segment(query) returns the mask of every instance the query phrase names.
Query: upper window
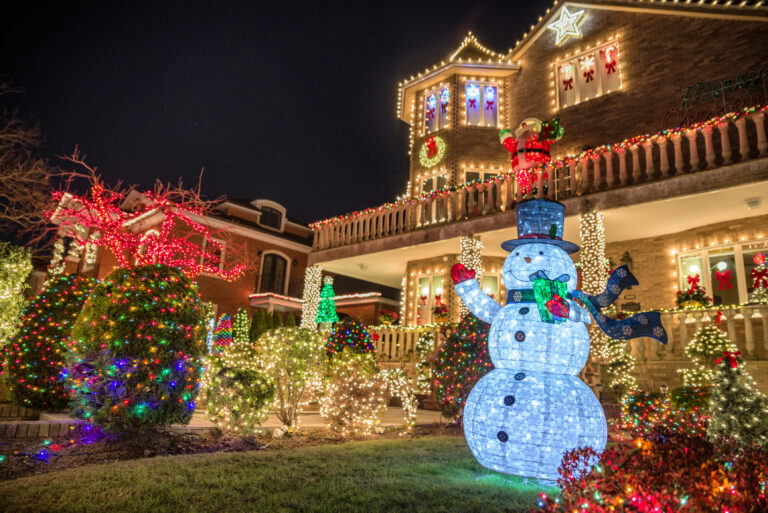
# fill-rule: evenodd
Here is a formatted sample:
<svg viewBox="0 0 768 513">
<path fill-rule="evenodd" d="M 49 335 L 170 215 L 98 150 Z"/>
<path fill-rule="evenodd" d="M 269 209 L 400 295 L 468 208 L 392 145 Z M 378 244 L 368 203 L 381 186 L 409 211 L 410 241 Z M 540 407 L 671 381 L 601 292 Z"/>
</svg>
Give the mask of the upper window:
<svg viewBox="0 0 768 513">
<path fill-rule="evenodd" d="M 622 88 L 618 46 L 618 42 L 609 42 L 555 64 L 555 83 L 557 108 L 560 109 L 607 94 Z"/>
<path fill-rule="evenodd" d="M 445 188 L 447 181 L 447 174 L 440 174 L 422 180 L 422 193 L 426 193 Z"/>
<path fill-rule="evenodd" d="M 262 206 L 260 210 L 261 210 L 261 216 L 259 222 L 261 225 L 279 229 L 282 227 L 283 214 L 278 210 L 274 208 L 266 206 Z"/>
<path fill-rule="evenodd" d="M 424 104 L 424 109 L 425 129 L 426 133 L 431 133 L 448 126 L 449 115 L 448 113 L 450 102 L 450 92 L 448 87 L 446 86 L 430 92 L 425 95 Z"/>
<path fill-rule="evenodd" d="M 497 86 L 490 83 L 468 81 L 465 85 L 466 115 L 467 125 L 495 127 L 497 125 L 498 109 L 498 90 Z"/>
<path fill-rule="evenodd" d="M 217 239 L 203 239 L 203 251 L 210 255 L 205 263 L 218 268 L 219 270 L 223 270 L 225 257 L 225 242 Z M 204 255 L 201 259 L 207 259 Z"/>
<path fill-rule="evenodd" d="M 259 292 L 272 292 L 278 294 L 284 294 L 285 292 L 287 265 L 287 260 L 278 254 L 273 253 L 269 253 L 263 256 L 262 265 L 262 269 L 260 279 Z"/>
</svg>

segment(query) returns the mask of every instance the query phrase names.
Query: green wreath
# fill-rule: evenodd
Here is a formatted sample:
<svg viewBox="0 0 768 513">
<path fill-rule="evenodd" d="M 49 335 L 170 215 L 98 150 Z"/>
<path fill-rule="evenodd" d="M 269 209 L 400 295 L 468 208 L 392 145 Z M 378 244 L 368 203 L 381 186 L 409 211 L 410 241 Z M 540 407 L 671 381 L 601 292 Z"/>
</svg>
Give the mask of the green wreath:
<svg viewBox="0 0 768 513">
<path fill-rule="evenodd" d="M 428 168 L 434 167 L 436 165 L 442 160 L 445 154 L 446 144 L 442 138 L 435 136 L 429 136 L 421 147 L 419 154 L 419 161 L 422 166 Z M 431 157 L 428 156 L 430 138 L 433 139 L 436 147 L 436 153 Z"/>
</svg>

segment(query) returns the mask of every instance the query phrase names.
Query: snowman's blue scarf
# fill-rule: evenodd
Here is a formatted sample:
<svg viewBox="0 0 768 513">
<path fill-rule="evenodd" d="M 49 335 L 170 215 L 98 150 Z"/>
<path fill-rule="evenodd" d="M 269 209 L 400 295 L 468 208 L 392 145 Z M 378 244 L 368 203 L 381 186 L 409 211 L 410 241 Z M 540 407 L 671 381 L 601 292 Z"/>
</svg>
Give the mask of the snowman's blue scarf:
<svg viewBox="0 0 768 513">
<path fill-rule="evenodd" d="M 625 319 L 619 320 L 608 318 L 602 313 L 602 309 L 612 305 L 624 289 L 631 286 L 638 285 L 638 281 L 629 270 L 627 266 L 623 265 L 612 272 L 609 278 L 604 292 L 598 295 L 589 295 L 581 291 L 576 290 L 569 295 L 583 303 L 603 332 L 610 338 L 620 340 L 628 340 L 633 338 L 646 337 L 654 338 L 664 344 L 667 344 L 667 334 L 662 324 L 659 312 L 649 312 L 641 313 Z"/>
</svg>

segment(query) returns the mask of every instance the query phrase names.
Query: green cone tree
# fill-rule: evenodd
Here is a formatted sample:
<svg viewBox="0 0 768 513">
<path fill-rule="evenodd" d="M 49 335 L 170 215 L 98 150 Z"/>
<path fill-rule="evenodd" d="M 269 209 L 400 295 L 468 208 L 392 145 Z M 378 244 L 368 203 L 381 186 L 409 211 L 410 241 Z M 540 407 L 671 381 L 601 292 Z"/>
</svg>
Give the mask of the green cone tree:
<svg viewBox="0 0 768 513">
<path fill-rule="evenodd" d="M 737 349 L 726 333 L 719 329 L 715 324 L 702 327 L 694 336 L 684 350 L 685 355 L 698 366 L 694 369 L 684 369 L 680 370 L 685 385 L 691 387 L 707 388 L 711 386 L 715 376 L 715 361 L 721 356 L 724 351 L 736 351 Z"/>
<path fill-rule="evenodd" d="M 758 391 L 754 380 L 747 370 L 746 365 L 739 352 L 726 352 L 718 361 L 710 403 L 711 419 L 706 433 L 710 439 L 731 438 L 741 445 L 756 444 L 763 447 L 768 447 L 768 398 Z"/>
<path fill-rule="evenodd" d="M 333 283 L 332 278 L 327 277 L 320 294 L 320 301 L 316 318 L 316 322 L 322 324 L 330 324 L 339 320 L 336 310 L 334 298 L 335 294 L 332 283 Z"/>
</svg>

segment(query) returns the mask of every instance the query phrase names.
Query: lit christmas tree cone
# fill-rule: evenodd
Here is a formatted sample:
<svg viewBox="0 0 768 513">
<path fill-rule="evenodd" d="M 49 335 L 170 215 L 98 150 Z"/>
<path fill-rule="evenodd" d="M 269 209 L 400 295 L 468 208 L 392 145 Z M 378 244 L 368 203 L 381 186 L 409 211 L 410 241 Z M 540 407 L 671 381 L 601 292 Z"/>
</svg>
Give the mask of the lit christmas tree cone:
<svg viewBox="0 0 768 513">
<path fill-rule="evenodd" d="M 617 321 L 608 318 L 600 311 L 610 305 L 627 286 L 636 285 L 637 281 L 625 266 L 616 269 L 609 279 L 606 291 L 594 297 L 576 290 L 577 272 L 569 254 L 578 251 L 578 246 L 562 239 L 565 210 L 562 204 L 550 200 L 537 199 L 520 202 L 517 207 L 518 238 L 501 244 L 510 254 L 503 265 L 503 280 L 508 292 L 506 305 L 502 307 L 481 290 L 473 271 L 458 263 L 452 270 L 455 289 L 472 313 L 491 325 L 488 342 L 489 352 L 495 369 L 482 378 L 470 393 L 464 412 L 464 429 L 470 449 L 481 464 L 496 471 L 548 481 L 555 481 L 564 452 L 580 447 L 589 446 L 599 451 L 604 449 L 607 437 L 606 421 L 601 405 L 590 389 L 576 376 L 588 359 L 590 343 L 587 326 L 592 317 L 609 337 L 624 340 L 637 337 L 652 337 L 666 344 L 666 335 L 658 313 L 645 313 Z"/>
</svg>

